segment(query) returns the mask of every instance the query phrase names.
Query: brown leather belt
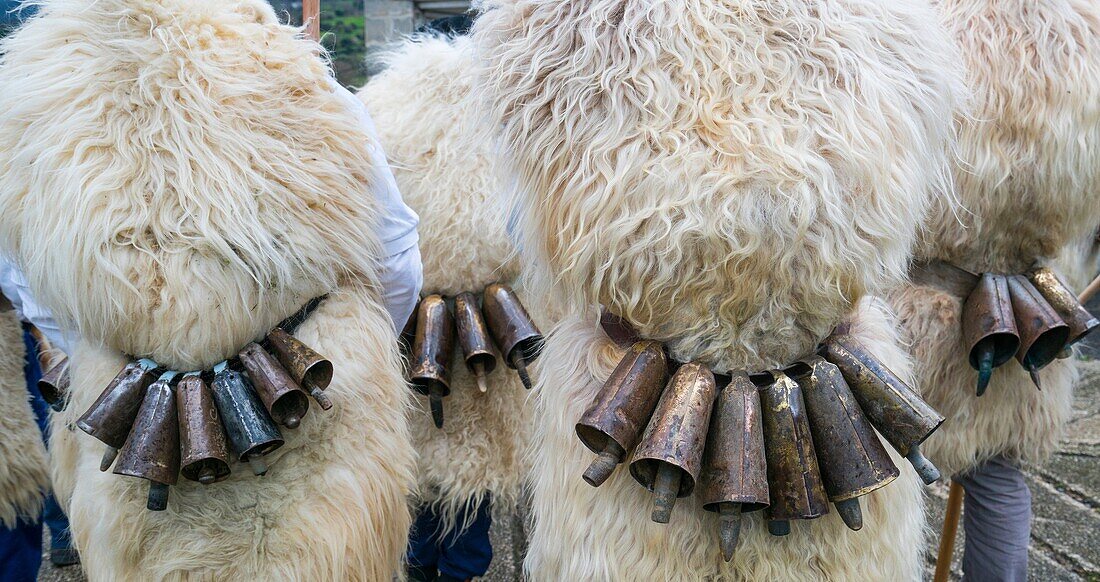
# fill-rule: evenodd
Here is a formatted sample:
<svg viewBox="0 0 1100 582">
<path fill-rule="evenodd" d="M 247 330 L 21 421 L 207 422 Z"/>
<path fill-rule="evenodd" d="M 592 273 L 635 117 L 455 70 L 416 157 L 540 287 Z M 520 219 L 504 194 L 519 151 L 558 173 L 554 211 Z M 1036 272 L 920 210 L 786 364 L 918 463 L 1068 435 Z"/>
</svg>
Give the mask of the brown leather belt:
<svg viewBox="0 0 1100 582">
<path fill-rule="evenodd" d="M 933 287 L 962 299 L 968 297 L 979 281 L 981 276 L 942 260 L 930 260 L 926 261 L 915 262 L 909 267 L 909 278 L 914 284 Z"/>
</svg>

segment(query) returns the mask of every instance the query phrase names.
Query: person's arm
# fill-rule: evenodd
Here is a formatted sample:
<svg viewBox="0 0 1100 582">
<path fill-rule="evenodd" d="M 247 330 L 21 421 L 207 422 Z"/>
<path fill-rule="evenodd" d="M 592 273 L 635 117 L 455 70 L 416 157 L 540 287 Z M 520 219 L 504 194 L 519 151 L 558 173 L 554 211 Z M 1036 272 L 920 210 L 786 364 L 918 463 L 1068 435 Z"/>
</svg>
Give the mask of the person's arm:
<svg viewBox="0 0 1100 582">
<path fill-rule="evenodd" d="M 37 303 L 22 271 L 6 258 L 0 258 L 0 290 L 11 303 L 20 319 L 33 325 L 41 331 L 49 340 L 53 347 L 69 354 L 69 346 L 64 333 L 54 319 L 51 312 Z"/>
<path fill-rule="evenodd" d="M 379 142 L 376 130 L 364 104 L 346 89 L 338 85 L 333 89 L 336 93 L 356 115 L 363 129 L 372 139 L 368 145 L 375 170 L 374 187 L 370 193 L 377 199 L 382 214 L 378 226 L 378 236 L 383 249 L 378 277 L 384 304 L 391 317 L 396 331 L 400 332 L 414 309 L 423 285 L 423 277 L 418 234 L 419 216 L 403 202 L 395 179 Z"/>
</svg>

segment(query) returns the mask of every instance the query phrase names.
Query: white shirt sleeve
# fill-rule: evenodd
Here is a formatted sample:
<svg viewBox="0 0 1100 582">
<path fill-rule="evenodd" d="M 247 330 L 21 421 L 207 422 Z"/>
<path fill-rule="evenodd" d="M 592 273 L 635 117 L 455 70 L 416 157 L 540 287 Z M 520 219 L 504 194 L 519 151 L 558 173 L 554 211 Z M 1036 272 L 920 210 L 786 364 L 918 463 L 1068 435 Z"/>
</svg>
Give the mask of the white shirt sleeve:
<svg viewBox="0 0 1100 582">
<path fill-rule="evenodd" d="M 37 304 L 24 275 L 10 260 L 4 257 L 0 257 L 0 289 L 13 305 L 20 319 L 33 325 L 43 332 L 54 346 L 68 354 L 70 342 L 66 339 L 67 334 L 61 330 L 50 311 Z"/>
<path fill-rule="evenodd" d="M 418 246 L 418 215 L 404 203 L 396 182 L 378 138 L 376 129 L 363 103 L 343 87 L 334 82 L 334 92 L 356 115 L 363 129 L 371 138 L 368 146 L 375 170 L 373 196 L 377 199 L 382 215 L 379 220 L 377 233 L 381 244 L 383 257 L 380 262 L 379 282 L 385 306 L 391 317 L 396 331 L 400 332 L 411 314 L 423 285 L 422 263 Z"/>
</svg>

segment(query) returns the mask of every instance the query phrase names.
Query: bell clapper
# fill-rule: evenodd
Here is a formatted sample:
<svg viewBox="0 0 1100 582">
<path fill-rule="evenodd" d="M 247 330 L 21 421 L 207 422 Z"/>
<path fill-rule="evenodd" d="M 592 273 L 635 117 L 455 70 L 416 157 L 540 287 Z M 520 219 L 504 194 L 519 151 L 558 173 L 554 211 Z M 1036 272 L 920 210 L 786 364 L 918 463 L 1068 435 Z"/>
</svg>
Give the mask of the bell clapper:
<svg viewBox="0 0 1100 582">
<path fill-rule="evenodd" d="M 625 455 L 624 449 L 615 441 L 609 438 L 604 448 L 591 463 L 585 471 L 582 477 L 588 484 L 594 487 L 598 487 L 604 483 L 613 472 L 616 467 L 622 460 Z"/>
<path fill-rule="evenodd" d="M 929 485 L 937 481 L 941 478 L 941 474 L 934 464 L 923 455 L 917 445 L 913 445 L 906 457 L 906 458 L 912 465 L 925 484 Z"/>
<path fill-rule="evenodd" d="M 301 419 L 298 415 L 294 414 L 289 414 L 284 418 L 283 423 L 287 428 L 292 429 L 297 428 L 300 424 Z"/>
<path fill-rule="evenodd" d="M 323 410 L 327 410 L 331 409 L 333 405 L 330 399 L 321 388 L 313 387 L 310 392 L 313 399 L 320 405 Z"/>
<path fill-rule="evenodd" d="M 268 467 L 261 457 L 252 457 L 247 460 L 255 476 L 262 476 L 266 474 L 268 470 Z"/>
<path fill-rule="evenodd" d="M 515 350 L 512 355 L 512 362 L 516 370 L 520 377 L 525 389 L 530 390 L 532 389 L 532 383 L 527 371 L 525 362 L 519 350 Z"/>
<path fill-rule="evenodd" d="M 720 522 L 720 543 L 724 561 L 728 563 L 732 560 L 739 538 L 742 521 L 742 504 L 727 502 L 719 504 Z"/>
<path fill-rule="evenodd" d="M 429 390 L 429 402 L 433 421 L 436 427 L 441 429 L 443 425 L 443 388 L 437 383 L 433 382 Z"/>
<path fill-rule="evenodd" d="M 863 519 L 860 505 L 858 497 L 845 500 L 834 502 L 835 508 L 847 527 L 853 531 L 859 531 L 863 526 Z"/>
<path fill-rule="evenodd" d="M 169 492 L 169 486 L 166 484 L 150 481 L 147 502 L 147 509 L 154 511 L 162 511 L 166 509 Z"/>
<path fill-rule="evenodd" d="M 1042 390 L 1041 382 L 1040 381 L 1039 372 L 1035 365 L 1029 362 L 1026 366 L 1030 377 L 1032 381 L 1035 385 L 1038 390 Z"/>
<path fill-rule="evenodd" d="M 107 446 L 102 457 L 100 465 L 100 471 L 104 472 L 108 471 L 115 460 L 119 452 L 118 448 Z"/>
<path fill-rule="evenodd" d="M 216 478 L 216 473 L 213 467 L 206 465 L 199 471 L 197 481 L 204 485 L 208 485 L 214 483 Z"/>
<path fill-rule="evenodd" d="M 791 530 L 790 520 L 768 520 L 768 530 L 771 535 L 779 537 L 789 535 Z"/>
<path fill-rule="evenodd" d="M 982 396 L 987 388 L 991 378 L 993 369 L 994 351 L 994 347 L 987 342 L 983 342 L 976 348 L 980 350 L 978 357 L 979 366 L 978 373 L 977 396 Z"/>
<path fill-rule="evenodd" d="M 669 523 L 679 490 L 682 474 L 676 467 L 662 462 L 656 474 L 653 491 L 656 497 L 651 518 L 653 522 L 665 524 Z"/>
<path fill-rule="evenodd" d="M 480 392 L 485 394 L 487 391 L 487 381 L 485 367 L 480 361 L 473 364 L 473 368 L 475 375 L 477 384 Z"/>
</svg>

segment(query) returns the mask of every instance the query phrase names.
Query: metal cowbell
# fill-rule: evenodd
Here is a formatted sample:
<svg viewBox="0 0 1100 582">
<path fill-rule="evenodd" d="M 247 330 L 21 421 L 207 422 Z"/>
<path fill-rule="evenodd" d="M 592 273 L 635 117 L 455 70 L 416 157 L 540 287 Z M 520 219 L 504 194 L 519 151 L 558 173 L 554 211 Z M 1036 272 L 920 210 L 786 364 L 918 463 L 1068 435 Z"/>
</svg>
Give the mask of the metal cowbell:
<svg viewBox="0 0 1100 582">
<path fill-rule="evenodd" d="M 970 365 L 978 372 L 977 396 L 983 395 L 989 383 L 993 369 L 1010 360 L 1017 352 L 1020 346 L 1020 340 L 1013 311 L 1007 276 L 985 273 L 967 298 L 962 311 L 962 329 L 964 342 L 969 349 L 968 356 Z"/>
<path fill-rule="evenodd" d="M 274 328 L 267 336 L 268 344 L 282 366 L 296 383 L 316 400 L 323 410 L 330 410 L 333 404 L 324 391 L 332 381 L 334 371 L 331 362 L 304 343 L 280 328 Z"/>
<path fill-rule="evenodd" d="M 1009 278 L 1009 288 L 1012 299 L 1014 313 L 1021 338 L 1021 347 L 1016 355 L 1017 359 L 1029 373 L 1037 388 L 1041 388 L 1038 371 L 1054 360 L 1067 344 L 1069 339 L 1070 329 L 1035 286 L 1024 276 L 1017 275 Z"/>
<path fill-rule="evenodd" d="M 306 394 L 299 385 L 272 355 L 267 352 L 259 344 L 252 342 L 240 351 L 238 356 L 260 398 L 276 423 L 292 429 L 297 427 L 308 410 L 309 400 Z"/>
<path fill-rule="evenodd" d="M 69 368 L 69 361 L 67 357 L 61 357 L 37 382 L 38 389 L 44 400 L 56 411 L 60 411 L 63 407 L 68 395 L 71 380 Z"/>
<path fill-rule="evenodd" d="M 770 501 L 766 514 L 769 532 L 777 536 L 789 535 L 790 521 L 815 519 L 829 512 L 828 501 L 820 473 L 817 456 L 801 389 L 797 383 L 782 372 L 776 371 L 771 373 L 754 375 L 753 379 L 760 387 L 760 395 Z"/>
<path fill-rule="evenodd" d="M 482 310 L 487 324 L 507 365 L 517 371 L 524 385 L 529 390 L 532 386 L 526 367 L 540 356 L 544 341 L 543 336 L 512 289 L 506 285 L 499 283 L 493 283 L 486 287 L 483 294 Z"/>
<path fill-rule="evenodd" d="M 159 511 L 166 509 L 169 486 L 177 483 L 180 467 L 180 439 L 175 395 L 170 383 L 176 373 L 167 371 L 147 388 L 132 429 L 118 456 L 118 460 L 113 472 L 117 474 L 141 478 L 150 481 L 147 505 L 148 510 Z"/>
<path fill-rule="evenodd" d="M 230 368 L 224 362 L 215 367 L 215 376 L 211 386 L 215 404 L 231 448 L 241 461 L 249 463 L 255 475 L 264 475 L 268 469 L 261 458 L 285 444 L 282 436 L 257 394 L 245 376 Z"/>
<path fill-rule="evenodd" d="M 229 455 L 225 432 L 210 389 L 197 373 L 184 375 L 176 387 L 177 412 L 179 421 L 181 460 L 181 472 L 185 478 L 206 485 L 223 480 L 230 475 Z"/>
<path fill-rule="evenodd" d="M 93 404 L 85 411 L 76 424 L 81 430 L 104 443 L 107 447 L 100 464 L 100 471 L 107 471 L 110 467 L 130 432 L 147 389 L 156 379 L 153 370 L 157 365 L 148 360 L 128 363 L 108 385 Z"/>
<path fill-rule="evenodd" d="M 464 292 L 455 297 L 455 317 L 458 340 L 463 353 L 468 370 L 475 375 L 479 390 L 483 393 L 487 391 L 486 376 L 496 368 L 497 361 L 489 331 L 475 295 L 470 292 Z"/>
<path fill-rule="evenodd" d="M 720 547 L 726 563 L 731 561 L 738 541 L 742 514 L 766 508 L 770 502 L 760 400 L 758 388 L 743 371 L 733 374 L 729 384 L 719 392 L 711 417 L 703 460 L 698 496 L 705 510 L 720 513 Z"/>
<path fill-rule="evenodd" d="M 716 392 L 716 383 L 713 373 L 701 363 L 691 362 L 681 366 L 672 376 L 631 459 L 630 471 L 635 480 L 655 494 L 655 503 L 651 518 L 656 523 L 668 523 L 677 498 L 691 495 L 702 466 L 702 459 Z"/>
<path fill-rule="evenodd" d="M 1095 317 L 1078 301 L 1077 297 L 1057 276 L 1049 267 L 1035 267 L 1027 272 L 1026 276 L 1053 309 L 1070 328 L 1067 347 L 1077 343 L 1094 330 L 1100 327 L 1100 320 Z"/>
<path fill-rule="evenodd" d="M 944 417 L 930 406 L 910 387 L 879 361 L 857 340 L 849 335 L 832 335 L 823 344 L 823 357 L 838 367 L 865 415 L 878 432 L 902 455 L 906 457 L 927 485 L 940 479 L 940 472 L 921 452 L 919 446 L 945 421 Z"/>
<path fill-rule="evenodd" d="M 845 524 L 855 532 L 862 528 L 862 514 L 858 498 L 891 483 L 900 473 L 862 411 L 839 369 L 819 356 L 814 356 L 787 368 L 787 372 L 801 387 L 825 490 Z"/>
<path fill-rule="evenodd" d="M 590 485 L 598 487 L 610 476 L 618 464 L 623 462 L 628 452 L 632 451 L 646 427 L 660 398 L 668 378 L 668 362 L 661 343 L 641 340 L 628 349 L 576 426 L 577 435 L 583 444 L 598 455 L 584 473 L 583 478 Z"/>
<path fill-rule="evenodd" d="M 455 326 L 452 317 L 444 300 L 440 295 L 429 295 L 421 300 L 418 310 L 415 338 L 410 356 L 410 366 L 409 379 L 418 392 L 428 396 L 432 417 L 437 428 L 443 428 L 443 398 L 450 394 L 450 364 L 454 349 Z"/>
</svg>

